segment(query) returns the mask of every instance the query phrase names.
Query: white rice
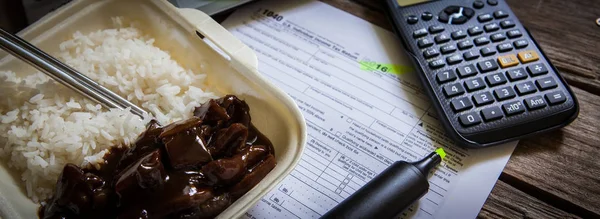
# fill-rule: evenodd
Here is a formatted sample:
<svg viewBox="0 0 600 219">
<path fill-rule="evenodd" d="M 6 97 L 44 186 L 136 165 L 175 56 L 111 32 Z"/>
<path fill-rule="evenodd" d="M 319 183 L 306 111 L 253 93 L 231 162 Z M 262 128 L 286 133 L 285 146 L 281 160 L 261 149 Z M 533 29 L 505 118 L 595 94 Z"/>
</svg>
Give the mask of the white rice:
<svg viewBox="0 0 600 219">
<path fill-rule="evenodd" d="M 116 28 L 100 30 L 87 34 L 77 32 L 72 35 L 72 39 L 62 42 L 59 46 L 60 52 L 54 55 L 64 62 L 106 87 L 153 114 L 143 120 L 125 110 L 107 109 L 78 95 L 52 80 L 41 72 L 27 74 L 8 71 L 0 71 L 0 88 L 5 95 L 0 94 L 4 102 L 0 103 L 0 157 L 9 166 L 20 173 L 28 195 L 35 202 L 42 201 L 51 195 L 57 179 L 65 164 L 90 165 L 97 167 L 110 146 L 131 143 L 144 129 L 150 118 L 156 118 L 161 124 L 165 124 L 190 117 L 194 106 L 217 97 L 214 93 L 203 90 L 205 74 L 182 68 L 168 53 L 153 45 L 154 39 L 145 35 L 133 25 L 125 26 L 119 17 L 112 20 Z"/>
</svg>

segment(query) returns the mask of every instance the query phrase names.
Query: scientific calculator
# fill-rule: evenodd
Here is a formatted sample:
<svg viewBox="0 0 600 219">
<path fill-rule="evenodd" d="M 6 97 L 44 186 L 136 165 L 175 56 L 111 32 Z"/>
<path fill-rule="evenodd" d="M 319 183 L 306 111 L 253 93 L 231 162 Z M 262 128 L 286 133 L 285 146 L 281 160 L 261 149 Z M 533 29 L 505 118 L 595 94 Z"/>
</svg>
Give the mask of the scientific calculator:
<svg viewBox="0 0 600 219">
<path fill-rule="evenodd" d="M 394 27 L 397 35 L 417 68 L 425 90 L 431 99 L 441 122 L 449 135 L 459 146 L 478 148 L 491 146 L 563 127 L 571 122 L 578 116 L 579 108 L 575 95 L 525 27 L 521 23 L 505 2 L 501 0 L 386 0 L 387 15 Z"/>
</svg>

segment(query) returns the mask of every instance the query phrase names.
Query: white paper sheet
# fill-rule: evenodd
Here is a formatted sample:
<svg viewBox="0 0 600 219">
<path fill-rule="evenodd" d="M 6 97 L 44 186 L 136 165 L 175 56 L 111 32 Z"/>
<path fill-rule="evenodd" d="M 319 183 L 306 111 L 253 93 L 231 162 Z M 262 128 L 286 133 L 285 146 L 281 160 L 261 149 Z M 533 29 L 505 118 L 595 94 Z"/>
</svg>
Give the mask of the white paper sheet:
<svg viewBox="0 0 600 219">
<path fill-rule="evenodd" d="M 355 191 L 396 160 L 412 161 L 422 157 L 439 147 L 443 147 L 449 155 L 430 177 L 430 191 L 403 215 L 407 218 L 472 218 L 476 217 L 515 147 L 517 142 L 486 149 L 474 150 L 453 146 L 435 117 L 428 98 L 422 92 L 416 73 L 404 69 L 410 66 L 408 58 L 402 53 L 400 43 L 392 33 L 324 3 L 315 1 L 290 1 L 266 0 L 241 8 L 222 24 L 242 41 L 256 51 L 259 58 L 259 71 L 292 96 L 302 110 L 307 121 L 308 135 L 306 150 L 299 164 L 291 174 L 246 214 L 246 218 L 318 218 Z M 360 69 L 360 61 L 371 61 L 385 66 L 396 65 L 398 74 L 390 73 L 390 69 Z"/>
</svg>

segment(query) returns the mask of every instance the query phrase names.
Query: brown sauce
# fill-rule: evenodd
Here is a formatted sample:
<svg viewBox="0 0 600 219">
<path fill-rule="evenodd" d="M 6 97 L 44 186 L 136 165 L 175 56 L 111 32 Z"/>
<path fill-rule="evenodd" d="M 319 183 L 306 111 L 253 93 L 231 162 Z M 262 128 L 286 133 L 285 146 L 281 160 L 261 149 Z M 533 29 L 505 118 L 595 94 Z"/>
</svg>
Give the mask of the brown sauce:
<svg viewBox="0 0 600 219">
<path fill-rule="evenodd" d="M 54 195 L 39 210 L 39 218 L 214 218 L 256 185 L 276 166 L 273 145 L 251 122 L 248 104 L 231 94 L 216 100 L 212 100 L 197 107 L 192 118 L 161 127 L 153 120 L 131 147 L 111 147 L 99 169 L 88 167 L 82 168 L 72 164 L 67 164 L 57 182 Z"/>
</svg>

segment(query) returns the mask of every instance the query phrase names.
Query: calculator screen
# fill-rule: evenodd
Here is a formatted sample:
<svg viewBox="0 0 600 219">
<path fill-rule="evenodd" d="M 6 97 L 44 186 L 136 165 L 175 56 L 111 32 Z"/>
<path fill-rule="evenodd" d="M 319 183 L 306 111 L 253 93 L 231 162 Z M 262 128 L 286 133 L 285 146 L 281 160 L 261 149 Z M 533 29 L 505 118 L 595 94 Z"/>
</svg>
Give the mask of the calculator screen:
<svg viewBox="0 0 600 219">
<path fill-rule="evenodd" d="M 396 0 L 399 6 L 405 7 L 403 6 L 408 6 L 424 2 L 431 1 L 433 0 Z"/>
</svg>

